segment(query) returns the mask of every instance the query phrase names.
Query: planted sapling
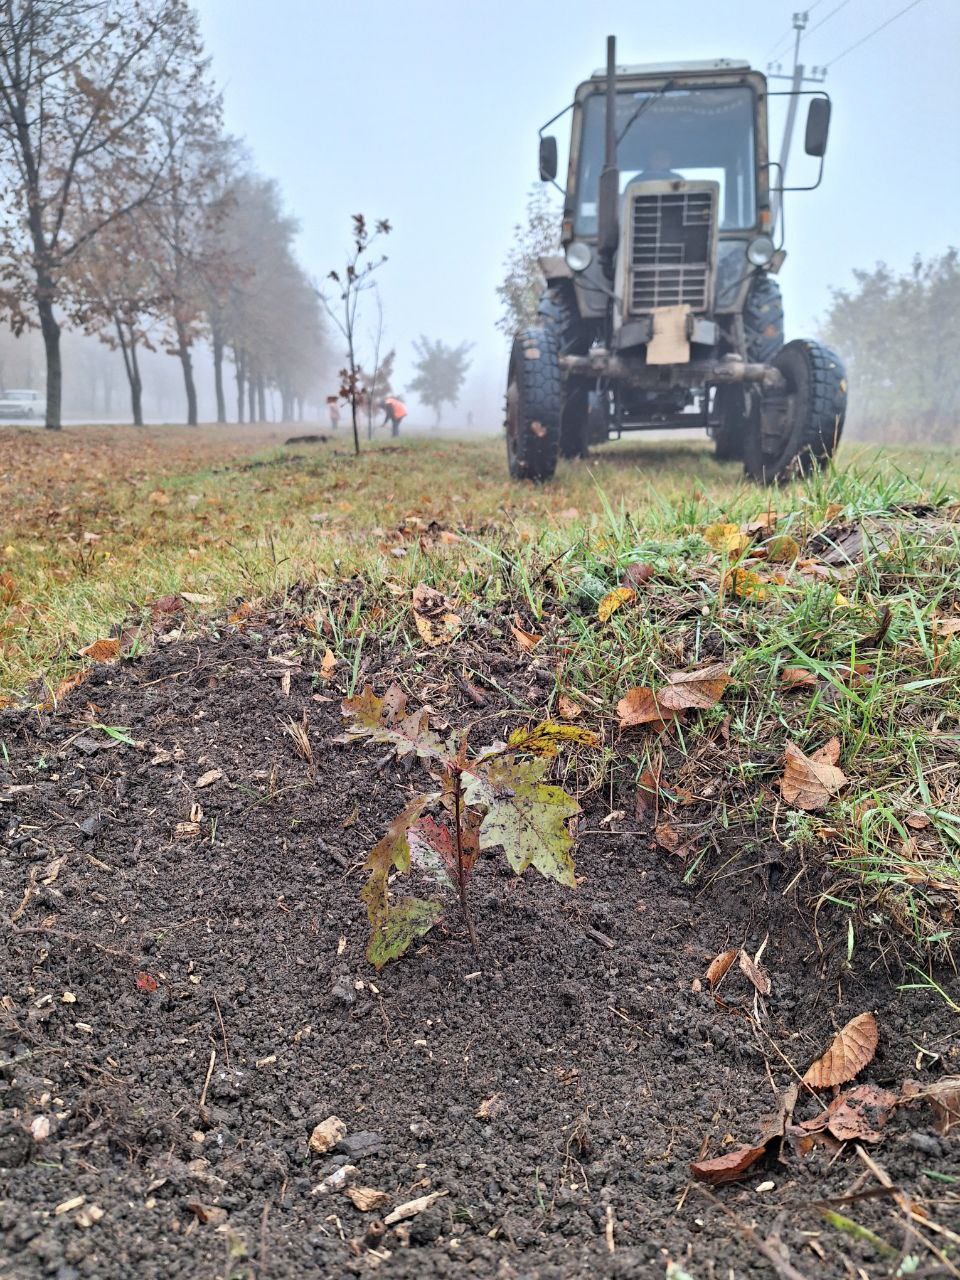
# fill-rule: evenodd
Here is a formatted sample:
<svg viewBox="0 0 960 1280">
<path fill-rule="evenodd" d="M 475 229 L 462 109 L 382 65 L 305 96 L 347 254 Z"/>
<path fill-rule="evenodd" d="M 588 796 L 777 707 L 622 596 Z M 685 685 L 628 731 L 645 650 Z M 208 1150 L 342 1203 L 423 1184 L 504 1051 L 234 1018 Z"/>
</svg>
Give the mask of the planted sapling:
<svg viewBox="0 0 960 1280">
<path fill-rule="evenodd" d="M 468 894 L 471 876 L 481 852 L 501 847 L 511 868 L 520 875 L 531 865 L 543 875 L 574 888 L 573 842 L 568 823 L 581 809 L 562 788 L 543 781 L 553 758 L 564 743 L 599 746 L 597 735 L 587 729 L 546 721 L 529 730 L 516 729 L 505 744 L 495 744 L 471 756 L 465 731 L 445 741 L 430 727 L 428 709 L 408 712 L 406 696 L 395 684 L 379 699 L 368 685 L 358 697 L 344 699 L 341 710 L 350 723 L 342 741 L 364 739 L 392 747 L 399 758 L 417 757 L 439 785 L 414 797 L 394 820 L 366 858 L 367 881 L 361 893 L 372 928 L 366 956 L 377 969 L 403 954 L 415 939 L 428 932 L 443 914 L 442 900 L 391 896 L 390 877 L 418 869 L 453 888 L 472 946 L 478 948 Z"/>
</svg>

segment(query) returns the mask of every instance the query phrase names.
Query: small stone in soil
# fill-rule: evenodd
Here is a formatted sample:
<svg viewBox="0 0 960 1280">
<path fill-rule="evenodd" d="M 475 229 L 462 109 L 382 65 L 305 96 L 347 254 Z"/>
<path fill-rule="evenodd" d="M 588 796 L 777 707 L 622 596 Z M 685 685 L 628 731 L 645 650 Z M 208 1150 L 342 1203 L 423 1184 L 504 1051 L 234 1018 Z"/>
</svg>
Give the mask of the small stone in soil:
<svg viewBox="0 0 960 1280">
<path fill-rule="evenodd" d="M 355 1160 L 378 1153 L 381 1148 L 383 1140 L 381 1135 L 375 1132 L 363 1131 L 343 1136 L 336 1145 L 336 1150 L 345 1154 L 351 1159 Z"/>
</svg>

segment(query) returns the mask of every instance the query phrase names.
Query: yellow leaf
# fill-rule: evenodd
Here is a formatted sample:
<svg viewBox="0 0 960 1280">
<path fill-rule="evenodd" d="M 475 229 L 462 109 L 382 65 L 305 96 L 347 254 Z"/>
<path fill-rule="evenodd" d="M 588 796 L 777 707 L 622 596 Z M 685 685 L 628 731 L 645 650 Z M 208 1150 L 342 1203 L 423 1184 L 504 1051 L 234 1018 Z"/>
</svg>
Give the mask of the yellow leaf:
<svg viewBox="0 0 960 1280">
<path fill-rule="evenodd" d="M 608 621 L 612 614 L 625 604 L 633 601 L 637 597 L 634 589 L 627 587 L 616 587 L 607 593 L 601 600 L 598 606 L 598 618 L 601 623 Z"/>
<path fill-rule="evenodd" d="M 741 531 L 738 525 L 731 523 L 716 523 L 706 527 L 703 533 L 704 540 L 715 550 L 723 554 L 732 555 L 737 555 L 745 549 L 749 540 Z"/>
<path fill-rule="evenodd" d="M 741 598 L 762 601 L 767 594 L 763 579 L 754 571 L 739 568 L 735 568 L 726 575 L 725 585 L 733 590 L 735 595 Z"/>
<path fill-rule="evenodd" d="M 852 606 L 851 601 L 841 593 L 837 592 L 834 597 L 833 602 L 833 607 L 842 608 L 851 608 Z"/>
<path fill-rule="evenodd" d="M 509 735 L 508 744 L 515 749 L 522 749 L 541 756 L 556 756 L 560 743 L 575 743 L 592 747 L 599 747 L 600 743 L 598 735 L 592 731 L 581 727 L 549 721 L 545 721 L 530 730 L 516 729 Z"/>
<path fill-rule="evenodd" d="M 773 563 L 791 563 L 798 558 L 800 550 L 799 546 L 795 539 L 788 535 L 781 535 L 771 539 L 766 545 L 767 561 Z"/>
</svg>

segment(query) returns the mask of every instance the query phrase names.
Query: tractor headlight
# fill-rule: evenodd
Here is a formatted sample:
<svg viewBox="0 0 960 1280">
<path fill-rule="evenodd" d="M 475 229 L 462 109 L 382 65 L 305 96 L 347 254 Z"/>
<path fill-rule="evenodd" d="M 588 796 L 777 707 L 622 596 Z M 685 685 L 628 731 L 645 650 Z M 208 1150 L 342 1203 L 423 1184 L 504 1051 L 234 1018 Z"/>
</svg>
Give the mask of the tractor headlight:
<svg viewBox="0 0 960 1280">
<path fill-rule="evenodd" d="M 753 266 L 764 267 L 770 264 L 775 252 L 775 247 L 770 235 L 758 235 L 747 245 L 746 255 L 748 260 Z"/>
<path fill-rule="evenodd" d="M 566 261 L 571 270 L 577 273 L 585 271 L 591 263 L 593 255 L 590 246 L 583 242 L 573 240 L 566 248 L 565 253 Z"/>
</svg>

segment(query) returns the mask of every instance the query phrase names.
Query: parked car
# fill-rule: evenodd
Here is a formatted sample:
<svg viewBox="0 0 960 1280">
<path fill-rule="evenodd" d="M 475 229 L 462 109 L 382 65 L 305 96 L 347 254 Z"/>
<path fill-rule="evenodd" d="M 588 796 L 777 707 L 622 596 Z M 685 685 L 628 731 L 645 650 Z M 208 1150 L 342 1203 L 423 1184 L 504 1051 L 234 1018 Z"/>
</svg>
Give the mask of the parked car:
<svg viewBox="0 0 960 1280">
<path fill-rule="evenodd" d="M 42 392 L 32 389 L 11 389 L 0 395 L 0 418 L 21 419 L 27 419 L 31 420 L 43 414 L 45 406 L 45 398 Z"/>
</svg>

